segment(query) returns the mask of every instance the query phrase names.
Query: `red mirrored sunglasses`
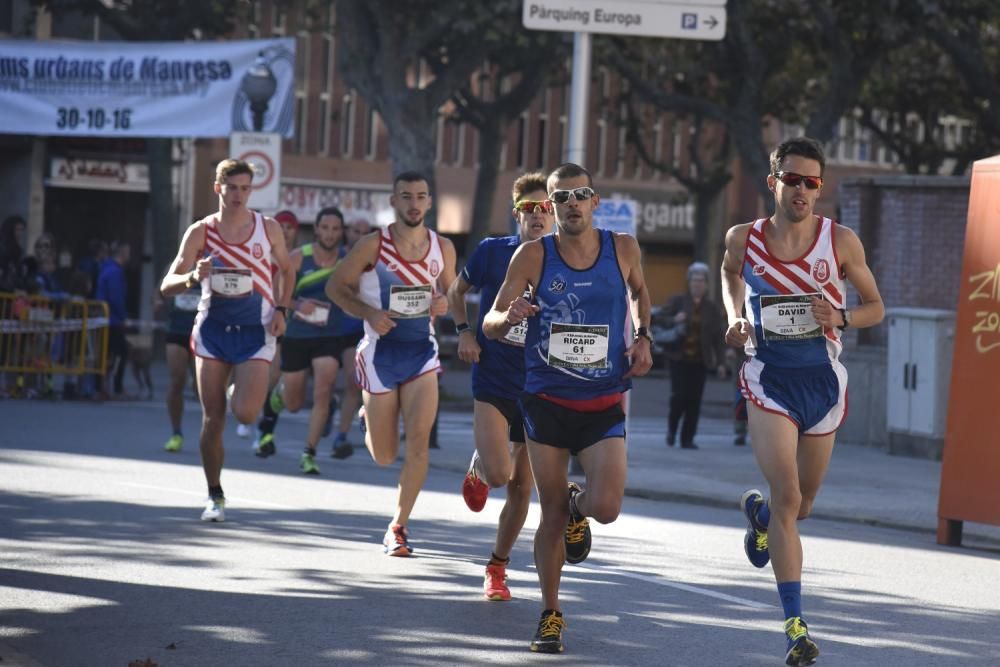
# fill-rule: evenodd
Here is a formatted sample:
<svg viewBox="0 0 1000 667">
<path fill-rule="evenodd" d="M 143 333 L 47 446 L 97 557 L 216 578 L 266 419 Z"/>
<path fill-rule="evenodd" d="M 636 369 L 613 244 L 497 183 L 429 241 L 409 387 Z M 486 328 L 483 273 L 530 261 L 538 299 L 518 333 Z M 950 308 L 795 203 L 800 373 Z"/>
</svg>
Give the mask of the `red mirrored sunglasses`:
<svg viewBox="0 0 1000 667">
<path fill-rule="evenodd" d="M 791 187 L 796 187 L 802 182 L 807 189 L 814 190 L 821 188 L 823 183 L 823 178 L 814 176 L 806 176 L 792 172 L 780 171 L 773 175 L 783 183 Z"/>
<path fill-rule="evenodd" d="M 520 212 L 530 214 L 535 213 L 540 211 L 547 214 L 553 213 L 553 205 L 551 201 L 547 200 L 520 200 L 514 204 L 514 210 Z"/>
</svg>

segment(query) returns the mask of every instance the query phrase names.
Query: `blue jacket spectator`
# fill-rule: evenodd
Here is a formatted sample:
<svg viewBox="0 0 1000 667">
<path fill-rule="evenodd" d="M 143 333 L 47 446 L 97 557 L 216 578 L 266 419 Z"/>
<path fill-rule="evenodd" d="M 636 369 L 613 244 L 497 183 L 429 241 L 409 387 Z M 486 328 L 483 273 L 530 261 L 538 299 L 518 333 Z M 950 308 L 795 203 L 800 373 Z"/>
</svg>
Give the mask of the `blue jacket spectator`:
<svg viewBox="0 0 1000 667">
<path fill-rule="evenodd" d="M 109 306 L 110 326 L 115 327 L 123 326 L 127 318 L 126 305 L 127 285 L 123 266 L 128 260 L 130 256 L 130 248 L 128 244 L 122 243 L 116 248 L 111 257 L 103 261 L 98 279 L 95 294 L 96 299 L 107 302 Z"/>
</svg>

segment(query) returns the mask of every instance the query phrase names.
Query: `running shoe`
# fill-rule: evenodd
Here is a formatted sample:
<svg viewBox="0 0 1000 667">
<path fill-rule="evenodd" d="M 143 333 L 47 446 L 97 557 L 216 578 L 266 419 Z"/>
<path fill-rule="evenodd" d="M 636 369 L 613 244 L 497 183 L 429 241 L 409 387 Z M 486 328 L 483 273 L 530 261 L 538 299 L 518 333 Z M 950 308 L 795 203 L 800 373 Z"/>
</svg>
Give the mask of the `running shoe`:
<svg viewBox="0 0 1000 667">
<path fill-rule="evenodd" d="M 273 434 L 269 433 L 266 433 L 261 435 L 254 445 L 254 452 L 257 457 L 264 458 L 274 455 L 276 451 Z"/>
<path fill-rule="evenodd" d="M 251 425 L 239 423 L 237 426 L 236 432 L 238 437 L 246 439 L 252 435 L 252 429 Z"/>
<path fill-rule="evenodd" d="M 531 652 L 550 653 L 563 653 L 562 633 L 565 628 L 566 624 L 561 612 L 553 610 L 545 610 L 541 616 L 538 627 L 530 646 Z"/>
<path fill-rule="evenodd" d="M 225 498 L 220 496 L 209 498 L 201 515 L 201 521 L 221 522 L 225 522 Z"/>
<path fill-rule="evenodd" d="M 751 564 L 758 568 L 763 568 L 768 564 L 769 560 L 768 540 L 767 527 L 762 525 L 757 518 L 757 508 L 765 502 L 760 491 L 756 489 L 750 489 L 743 494 L 740 501 L 740 507 L 749 523 L 745 534 L 744 543 L 745 552 Z"/>
<path fill-rule="evenodd" d="M 323 438 L 327 437 L 332 433 L 333 422 L 337 406 L 337 397 L 331 396 L 329 403 L 329 409 L 328 413 L 321 436 Z"/>
<path fill-rule="evenodd" d="M 384 537 L 383 543 L 384 551 L 388 556 L 405 557 L 410 556 L 413 550 L 408 541 L 408 531 L 406 527 L 398 524 L 393 524 L 387 531 Z"/>
<path fill-rule="evenodd" d="M 784 621 L 784 629 L 787 639 L 787 649 L 784 663 L 789 666 L 802 667 L 815 664 L 820 652 L 818 646 L 809 636 L 807 624 L 799 617 L 790 617 Z"/>
<path fill-rule="evenodd" d="M 570 516 L 565 532 L 566 563 L 575 564 L 583 562 L 590 553 L 592 538 L 588 519 L 573 510 L 573 500 L 582 490 L 580 486 L 574 482 L 569 482 Z"/>
<path fill-rule="evenodd" d="M 502 564 L 487 564 L 486 569 L 484 583 L 484 596 L 488 599 L 494 601 L 509 601 L 511 598 L 511 594 L 506 582 L 506 566 Z"/>
<path fill-rule="evenodd" d="M 345 434 L 338 434 L 337 438 L 334 441 L 331 453 L 332 458 L 340 460 L 348 458 L 354 454 L 354 446 L 346 440 Z"/>
<path fill-rule="evenodd" d="M 183 437 L 179 434 L 174 434 L 169 438 L 164 447 L 165 451 L 170 452 L 178 452 L 182 449 Z"/>
<path fill-rule="evenodd" d="M 320 470 L 315 462 L 315 458 L 314 454 L 307 452 L 303 452 L 300 461 L 300 466 L 304 474 L 316 475 L 320 474 Z"/>
<path fill-rule="evenodd" d="M 489 492 L 489 487 L 479 476 L 477 468 L 479 459 L 478 452 L 474 451 L 470 465 L 462 485 L 462 494 L 465 502 L 469 509 L 474 512 L 479 512 L 485 507 Z"/>
</svg>

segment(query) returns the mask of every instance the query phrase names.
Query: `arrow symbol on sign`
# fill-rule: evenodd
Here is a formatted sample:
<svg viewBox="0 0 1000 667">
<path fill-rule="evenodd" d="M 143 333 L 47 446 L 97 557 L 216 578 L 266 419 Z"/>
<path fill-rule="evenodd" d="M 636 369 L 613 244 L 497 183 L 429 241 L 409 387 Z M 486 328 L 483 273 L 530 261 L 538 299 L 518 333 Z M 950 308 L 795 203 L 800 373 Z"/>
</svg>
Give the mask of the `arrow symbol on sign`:
<svg viewBox="0 0 1000 667">
<path fill-rule="evenodd" d="M 708 25 L 709 29 L 713 29 L 717 26 L 719 22 L 713 15 L 708 18 L 703 22 Z"/>
</svg>

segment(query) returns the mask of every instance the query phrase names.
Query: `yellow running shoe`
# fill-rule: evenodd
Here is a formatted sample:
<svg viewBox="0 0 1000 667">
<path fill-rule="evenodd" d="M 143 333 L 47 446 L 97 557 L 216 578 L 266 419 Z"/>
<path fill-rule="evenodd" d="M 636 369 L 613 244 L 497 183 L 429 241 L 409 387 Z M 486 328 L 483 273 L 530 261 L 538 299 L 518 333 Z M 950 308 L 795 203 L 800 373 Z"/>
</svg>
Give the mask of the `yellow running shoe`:
<svg viewBox="0 0 1000 667">
<path fill-rule="evenodd" d="M 170 452 L 178 452 L 182 449 L 183 437 L 179 434 L 174 434 L 169 438 L 164 447 L 165 451 Z"/>
</svg>

